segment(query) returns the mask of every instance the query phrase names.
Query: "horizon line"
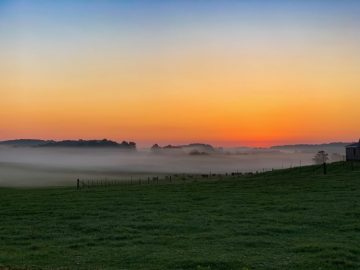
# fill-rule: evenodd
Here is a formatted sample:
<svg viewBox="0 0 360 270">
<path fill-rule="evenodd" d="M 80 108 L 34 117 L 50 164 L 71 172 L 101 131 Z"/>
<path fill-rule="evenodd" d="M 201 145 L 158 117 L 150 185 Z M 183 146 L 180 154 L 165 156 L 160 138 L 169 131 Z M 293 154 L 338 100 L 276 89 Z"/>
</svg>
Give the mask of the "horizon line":
<svg viewBox="0 0 360 270">
<path fill-rule="evenodd" d="M 0 139 L 0 142 L 12 141 L 21 140 L 31 140 L 54 141 L 78 141 L 82 140 L 87 141 L 94 140 L 99 141 L 104 140 L 113 141 L 117 143 L 126 142 L 135 142 L 137 146 L 139 146 L 142 148 L 150 147 L 156 144 L 165 146 L 170 145 L 176 146 L 178 145 L 201 144 L 208 144 L 216 148 L 235 148 L 239 147 L 260 148 L 269 148 L 279 146 L 305 145 L 318 145 L 325 144 L 348 143 L 354 143 L 358 140 L 352 141 L 340 140 L 326 140 L 319 142 L 286 142 L 274 144 L 269 144 L 265 146 L 263 145 L 252 145 L 244 143 L 234 144 L 227 144 L 232 142 L 230 141 L 223 141 L 221 145 L 219 142 L 200 141 L 196 140 L 176 141 L 171 142 L 167 141 L 162 143 L 160 142 L 151 142 L 147 141 L 145 142 L 140 140 L 140 144 L 136 140 L 120 139 L 122 140 L 117 139 L 113 139 L 105 138 L 98 139 L 94 138 L 90 139 L 82 139 L 84 138 L 72 139 L 66 138 L 60 139 L 56 139 L 46 138 L 48 139 L 31 137 L 29 138 L 5 138 Z"/>
</svg>

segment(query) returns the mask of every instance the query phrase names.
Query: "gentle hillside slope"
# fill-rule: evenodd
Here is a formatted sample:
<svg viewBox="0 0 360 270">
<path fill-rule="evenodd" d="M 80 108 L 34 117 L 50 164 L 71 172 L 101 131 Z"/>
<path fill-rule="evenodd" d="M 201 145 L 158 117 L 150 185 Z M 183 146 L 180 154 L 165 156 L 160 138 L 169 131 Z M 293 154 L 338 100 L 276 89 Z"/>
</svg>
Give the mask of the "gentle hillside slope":
<svg viewBox="0 0 360 270">
<path fill-rule="evenodd" d="M 73 188 L 45 189 L 0 189 L 1 202 L 0 207 L 0 266 L 8 266 L 12 269 L 335 269 L 360 269 L 360 165 L 355 166 L 352 171 L 350 164 L 337 163 L 328 167 L 328 175 L 324 176 L 316 167 L 297 168 L 255 175 L 204 182 L 185 181 L 171 184 L 135 185 L 96 188 L 78 191 Z"/>
</svg>

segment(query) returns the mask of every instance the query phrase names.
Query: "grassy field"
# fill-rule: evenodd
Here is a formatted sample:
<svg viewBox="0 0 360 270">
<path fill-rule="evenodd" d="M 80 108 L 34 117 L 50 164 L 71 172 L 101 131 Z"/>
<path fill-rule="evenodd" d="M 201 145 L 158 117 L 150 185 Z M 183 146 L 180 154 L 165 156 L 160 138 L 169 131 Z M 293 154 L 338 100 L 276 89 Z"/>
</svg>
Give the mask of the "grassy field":
<svg viewBox="0 0 360 270">
<path fill-rule="evenodd" d="M 77 191 L 73 188 L 19 189 L 0 189 L 0 269 L 199 269 L 360 269 L 360 171 L 352 171 L 349 167 L 339 163 L 329 166 L 327 175 L 320 175 L 321 171 L 314 172 L 314 167 L 298 168 L 243 177 L 228 178 L 217 181 L 188 181 L 184 183 L 102 187 Z"/>
</svg>

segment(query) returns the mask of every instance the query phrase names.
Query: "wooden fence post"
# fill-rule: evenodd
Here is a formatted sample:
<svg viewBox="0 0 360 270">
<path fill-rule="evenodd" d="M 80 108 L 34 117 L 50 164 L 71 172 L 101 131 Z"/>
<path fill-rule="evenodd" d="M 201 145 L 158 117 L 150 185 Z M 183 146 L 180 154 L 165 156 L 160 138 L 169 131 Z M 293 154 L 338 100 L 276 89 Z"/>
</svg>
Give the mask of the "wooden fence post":
<svg viewBox="0 0 360 270">
<path fill-rule="evenodd" d="M 77 179 L 77 190 L 81 189 L 80 188 L 80 181 L 81 180 Z"/>
</svg>

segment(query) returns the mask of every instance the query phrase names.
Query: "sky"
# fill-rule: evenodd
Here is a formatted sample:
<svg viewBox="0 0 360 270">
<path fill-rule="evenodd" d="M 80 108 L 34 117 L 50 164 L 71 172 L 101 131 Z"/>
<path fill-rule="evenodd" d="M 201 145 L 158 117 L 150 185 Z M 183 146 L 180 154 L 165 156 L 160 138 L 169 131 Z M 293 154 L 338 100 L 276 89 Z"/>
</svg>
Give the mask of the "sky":
<svg viewBox="0 0 360 270">
<path fill-rule="evenodd" d="M 336 141 L 356 141 L 360 136 L 359 116 L 360 86 L 360 1 L 342 0 L 321 0 L 305 1 L 301 0 L 185 1 L 66 1 L 0 1 L 0 140 L 19 138 L 66 139 L 97 139 L 130 140 L 142 145 L 201 142 L 227 146 L 262 146 L 293 143 L 314 143 Z"/>
</svg>

